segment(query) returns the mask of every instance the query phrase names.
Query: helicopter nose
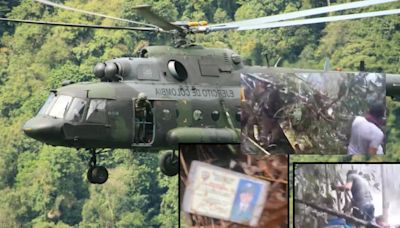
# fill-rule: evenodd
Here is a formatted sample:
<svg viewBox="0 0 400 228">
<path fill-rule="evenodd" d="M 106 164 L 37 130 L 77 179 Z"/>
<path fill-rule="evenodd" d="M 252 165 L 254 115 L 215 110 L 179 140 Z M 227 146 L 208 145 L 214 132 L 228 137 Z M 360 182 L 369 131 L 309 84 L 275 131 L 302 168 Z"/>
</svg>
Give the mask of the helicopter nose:
<svg viewBox="0 0 400 228">
<path fill-rule="evenodd" d="M 35 139 L 49 144 L 56 145 L 58 141 L 62 140 L 62 120 L 57 119 L 53 119 L 42 117 L 36 117 L 27 121 L 22 128 L 25 134 L 30 137 Z"/>
</svg>

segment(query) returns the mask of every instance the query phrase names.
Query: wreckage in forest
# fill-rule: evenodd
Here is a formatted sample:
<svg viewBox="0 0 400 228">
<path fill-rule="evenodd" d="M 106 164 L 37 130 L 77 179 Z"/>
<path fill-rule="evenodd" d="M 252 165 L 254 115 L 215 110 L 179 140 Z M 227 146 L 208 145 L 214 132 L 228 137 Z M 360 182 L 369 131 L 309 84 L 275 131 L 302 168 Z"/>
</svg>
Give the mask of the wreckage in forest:
<svg viewBox="0 0 400 228">
<path fill-rule="evenodd" d="M 385 74 L 377 73 L 308 72 L 301 72 L 269 75 L 265 74 L 241 74 L 242 90 L 242 151 L 247 152 L 254 151 L 255 148 L 266 153 L 299 153 L 322 154 L 345 154 L 353 119 L 357 116 L 365 114 L 368 110 L 369 103 L 378 102 L 384 103 L 386 94 L 385 87 Z"/>
</svg>

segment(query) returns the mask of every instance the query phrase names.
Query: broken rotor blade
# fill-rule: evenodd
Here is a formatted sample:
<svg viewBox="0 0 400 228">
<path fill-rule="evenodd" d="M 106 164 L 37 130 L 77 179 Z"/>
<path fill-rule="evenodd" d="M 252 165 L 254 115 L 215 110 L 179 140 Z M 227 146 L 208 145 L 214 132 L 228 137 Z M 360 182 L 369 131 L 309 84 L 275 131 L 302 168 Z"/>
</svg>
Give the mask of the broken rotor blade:
<svg viewBox="0 0 400 228">
<path fill-rule="evenodd" d="M 169 22 L 163 18 L 159 16 L 152 11 L 151 10 L 151 6 L 147 5 L 142 5 L 134 8 L 140 16 L 141 16 L 147 21 L 158 26 L 160 28 L 166 31 L 176 30 L 180 32 L 182 32 L 184 31 L 182 27 L 175 25 Z"/>
<path fill-rule="evenodd" d="M 392 15 L 396 14 L 400 14 L 400 9 L 395 9 L 393 10 L 378 11 L 372 12 L 355 14 L 345 15 L 326 17 L 313 18 L 309 19 L 298 20 L 278 22 L 251 26 L 238 27 L 240 28 L 236 29 L 240 31 L 247 30 L 262 29 L 283 27 L 313 24 L 331 22 L 339 21 L 344 20 L 349 20 L 366 18 L 380 16 Z"/>
<path fill-rule="evenodd" d="M 42 21 L 24 20 L 18 19 L 0 18 L 0 21 L 4 21 L 22 23 L 32 24 L 45 25 L 51 25 L 68 27 L 89 28 L 103 29 L 118 30 L 122 29 L 123 30 L 143 31 L 147 31 L 162 32 L 158 28 L 138 27 L 132 27 L 112 26 L 91 25 L 85 24 L 75 24 L 59 22 L 48 22 Z"/>
<path fill-rule="evenodd" d="M 60 4 L 56 3 L 46 0 L 34 0 L 34 1 L 47 5 L 66 10 L 77 12 L 85 14 L 92 15 L 105 18 L 121 21 L 122 21 L 148 27 L 156 28 L 158 27 L 152 24 L 149 24 L 136 21 L 110 16 L 102 14 L 84 10 L 78 9 Z"/>
<path fill-rule="evenodd" d="M 239 29 L 239 31 L 241 27 L 247 27 L 253 25 L 259 25 L 261 24 L 282 21 L 309 16 L 346 10 L 364 7 L 386 3 L 395 2 L 399 0 L 364 0 L 366 1 L 361 1 L 330 6 L 328 6 L 311 9 L 294 12 L 282 14 L 263 17 L 259 18 L 243 20 L 242 21 L 232 22 L 221 24 L 217 24 L 208 26 L 208 31 L 214 31 L 235 29 Z"/>
</svg>

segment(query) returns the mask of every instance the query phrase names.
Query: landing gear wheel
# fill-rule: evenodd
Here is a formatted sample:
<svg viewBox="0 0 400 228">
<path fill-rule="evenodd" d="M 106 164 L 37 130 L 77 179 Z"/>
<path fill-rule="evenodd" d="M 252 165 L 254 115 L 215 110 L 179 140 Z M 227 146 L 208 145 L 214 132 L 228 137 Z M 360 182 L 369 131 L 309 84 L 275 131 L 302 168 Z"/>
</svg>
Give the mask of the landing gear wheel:
<svg viewBox="0 0 400 228">
<path fill-rule="evenodd" d="M 88 171 L 87 172 L 87 179 L 89 182 L 94 184 L 97 183 L 94 178 L 92 172 L 93 174 L 93 171 L 94 167 L 89 167 Z"/>
<path fill-rule="evenodd" d="M 96 163 L 96 153 L 94 149 L 92 151 L 91 149 L 92 156 L 89 163 L 89 168 L 87 172 L 87 178 L 90 183 L 97 184 L 102 184 L 106 182 L 108 178 L 108 173 L 107 169 L 103 166 L 97 166 Z"/>
<path fill-rule="evenodd" d="M 108 178 L 108 173 L 107 169 L 103 166 L 98 166 L 89 168 L 87 175 L 89 182 L 97 184 L 102 184 L 106 182 Z"/>
<path fill-rule="evenodd" d="M 178 158 L 175 154 L 174 151 L 169 151 L 162 154 L 159 160 L 159 165 L 162 172 L 164 174 L 168 176 L 174 176 L 178 173 L 179 169 L 178 165 Z"/>
</svg>

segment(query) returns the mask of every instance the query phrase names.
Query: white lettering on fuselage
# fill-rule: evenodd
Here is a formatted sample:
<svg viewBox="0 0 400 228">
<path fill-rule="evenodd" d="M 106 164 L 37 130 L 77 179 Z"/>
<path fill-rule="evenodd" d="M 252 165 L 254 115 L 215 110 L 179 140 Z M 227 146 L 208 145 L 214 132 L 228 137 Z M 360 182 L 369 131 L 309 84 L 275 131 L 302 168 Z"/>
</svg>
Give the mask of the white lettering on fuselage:
<svg viewBox="0 0 400 228">
<path fill-rule="evenodd" d="M 148 98 L 156 98 L 179 99 L 217 99 L 240 99 L 240 86 L 224 86 L 220 87 L 214 86 L 195 86 L 189 85 L 181 86 L 183 85 L 164 84 L 130 83 L 126 83 L 132 88 L 138 91 L 143 92 L 147 95 Z"/>
<path fill-rule="evenodd" d="M 205 89 L 207 88 L 200 89 L 194 88 L 196 89 L 182 88 L 155 88 L 155 94 L 158 98 L 159 96 L 166 97 L 174 97 L 178 96 L 179 97 L 195 97 L 214 98 L 233 98 L 235 97 L 233 89 Z"/>
</svg>

